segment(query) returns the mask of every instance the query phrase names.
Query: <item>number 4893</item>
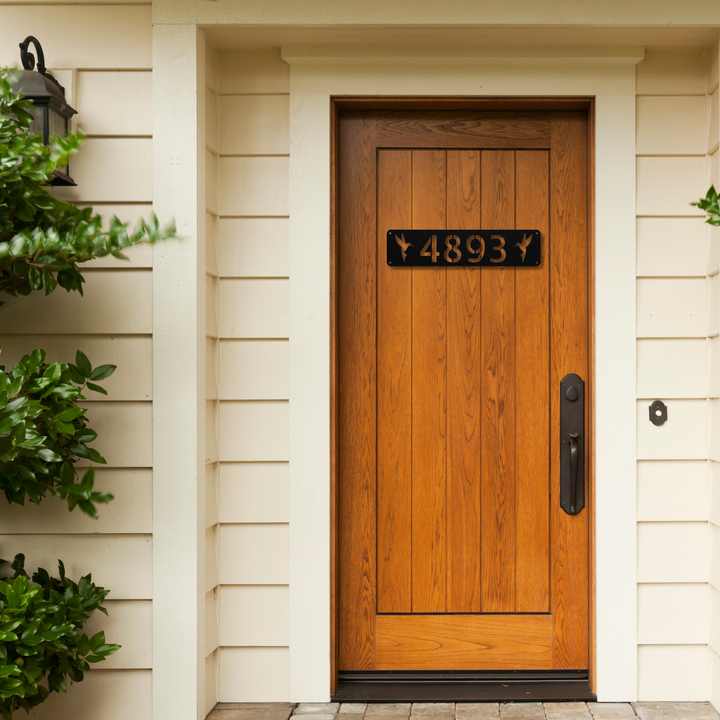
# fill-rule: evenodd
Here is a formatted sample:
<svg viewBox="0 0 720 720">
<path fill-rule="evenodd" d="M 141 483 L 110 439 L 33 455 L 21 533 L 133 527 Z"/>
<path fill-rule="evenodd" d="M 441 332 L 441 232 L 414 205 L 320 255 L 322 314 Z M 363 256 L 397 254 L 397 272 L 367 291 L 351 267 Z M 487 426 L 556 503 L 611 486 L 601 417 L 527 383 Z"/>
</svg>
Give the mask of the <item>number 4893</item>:
<svg viewBox="0 0 720 720">
<path fill-rule="evenodd" d="M 467 262 L 476 263 L 481 261 L 485 253 L 485 241 L 481 235 L 470 235 L 465 242 L 466 250 L 470 256 Z M 456 235 L 447 235 L 445 241 L 444 260 L 448 263 L 457 263 L 462 259 L 461 239 Z M 491 240 L 496 241 L 491 250 L 496 253 L 497 257 L 489 257 L 491 263 L 502 263 L 506 259 L 505 240 L 501 235 L 491 235 Z M 437 235 L 432 235 L 420 252 L 420 256 L 430 257 L 432 263 L 436 263 L 440 254 L 437 248 Z"/>
</svg>

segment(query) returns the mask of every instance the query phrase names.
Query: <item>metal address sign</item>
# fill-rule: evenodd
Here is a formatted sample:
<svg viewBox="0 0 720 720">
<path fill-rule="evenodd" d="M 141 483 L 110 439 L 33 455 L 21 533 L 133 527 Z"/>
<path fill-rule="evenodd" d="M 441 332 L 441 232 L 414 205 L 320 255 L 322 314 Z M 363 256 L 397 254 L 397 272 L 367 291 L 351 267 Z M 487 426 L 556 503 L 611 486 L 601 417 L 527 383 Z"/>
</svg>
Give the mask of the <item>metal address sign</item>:
<svg viewBox="0 0 720 720">
<path fill-rule="evenodd" d="M 389 230 L 387 234 L 387 264 L 396 267 L 438 266 L 499 267 L 532 267 L 540 265 L 540 232 L 536 230 Z"/>
</svg>

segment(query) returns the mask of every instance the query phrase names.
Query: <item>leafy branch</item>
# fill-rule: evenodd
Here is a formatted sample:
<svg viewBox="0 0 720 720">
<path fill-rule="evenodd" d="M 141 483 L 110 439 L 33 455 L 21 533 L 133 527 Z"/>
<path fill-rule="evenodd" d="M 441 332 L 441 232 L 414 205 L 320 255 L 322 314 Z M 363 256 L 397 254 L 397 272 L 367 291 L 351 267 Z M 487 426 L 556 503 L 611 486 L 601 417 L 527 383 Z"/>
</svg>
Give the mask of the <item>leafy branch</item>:
<svg viewBox="0 0 720 720">
<path fill-rule="evenodd" d="M 0 71 L 0 294 L 23 295 L 39 290 L 49 294 L 59 285 L 66 290 L 82 292 L 84 279 L 77 265 L 93 259 L 110 255 L 127 260 L 124 250 L 134 245 L 178 238 L 173 221 L 162 229 L 153 213 L 148 220 L 141 219 L 133 230 L 114 216 L 105 228 L 101 216 L 93 213 L 92 208 L 79 209 L 73 204 L 54 197 L 48 191 L 52 172 L 67 165 L 69 158 L 77 153 L 84 140 L 84 134 L 68 134 L 66 139 L 54 134 L 46 147 L 39 135 L 30 132 L 32 102 L 13 92 L 11 84 L 17 75 L 8 69 Z"/>
<path fill-rule="evenodd" d="M 26 497 L 38 505 L 47 493 L 66 499 L 70 511 L 77 507 L 90 516 L 97 519 L 96 503 L 106 503 L 113 499 L 112 494 L 93 491 L 94 469 L 88 468 L 79 480 L 75 464 L 81 459 L 104 464 L 106 460 L 89 445 L 98 435 L 87 424 L 86 409 L 76 404 L 86 398 L 82 393 L 86 387 L 91 391 L 108 394 L 98 383 L 111 375 L 117 367 L 113 365 L 103 365 L 93 369 L 86 356 L 78 350 L 75 364 L 45 363 L 45 351 L 38 349 L 25 356 L 8 372 L 0 365 L 0 487 L 9 503 L 24 505 Z"/>
<path fill-rule="evenodd" d="M 710 216 L 706 220 L 706 222 L 714 226 L 720 226 L 720 209 L 718 199 L 718 194 L 713 185 L 711 185 L 705 198 L 701 198 L 699 201 L 690 203 L 693 206 L 699 207 Z"/>
</svg>

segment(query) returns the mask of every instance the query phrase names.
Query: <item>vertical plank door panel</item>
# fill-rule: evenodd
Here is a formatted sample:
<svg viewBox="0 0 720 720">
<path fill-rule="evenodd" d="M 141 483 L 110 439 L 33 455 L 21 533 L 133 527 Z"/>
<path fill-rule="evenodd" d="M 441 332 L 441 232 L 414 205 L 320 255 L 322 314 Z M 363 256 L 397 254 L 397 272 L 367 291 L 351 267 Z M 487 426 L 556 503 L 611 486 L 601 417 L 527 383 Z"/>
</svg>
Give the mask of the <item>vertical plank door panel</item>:
<svg viewBox="0 0 720 720">
<path fill-rule="evenodd" d="M 562 511 L 559 500 L 559 388 L 562 378 L 569 373 L 576 373 L 588 383 L 588 335 L 587 328 L 588 306 L 587 279 L 588 275 L 587 232 L 587 121 L 584 114 L 576 112 L 554 113 L 551 126 L 552 144 L 550 163 L 551 227 L 550 268 L 551 296 L 550 308 L 551 326 L 551 450 L 551 554 L 552 558 L 551 609 L 554 619 L 553 654 L 553 669 L 588 668 L 588 520 L 590 510 L 588 506 L 578 515 L 571 516 Z M 585 452 L 586 499 L 587 498 L 588 456 Z"/>
<path fill-rule="evenodd" d="M 339 669 L 372 669 L 374 665 L 376 598 L 376 264 L 376 219 L 375 192 L 368 192 L 368 178 L 375 182 L 374 120 L 348 114 L 340 123 L 339 164 L 338 269 L 339 277 L 338 356 L 339 386 L 338 419 L 338 436 L 340 447 L 338 470 L 340 478 L 339 513 L 343 523 L 339 544 L 339 611 L 340 615 L 339 652 Z"/>
<path fill-rule="evenodd" d="M 412 563 L 412 495 L 412 403 L 411 341 L 412 277 L 410 268 L 390 268 L 386 262 L 386 234 L 389 228 L 410 228 L 412 200 L 412 164 L 410 151 L 381 150 L 378 154 L 378 197 L 377 244 L 378 320 L 378 421 L 377 432 L 378 452 L 377 557 L 378 613 L 407 613 L 412 611 L 411 583 Z"/>
<path fill-rule="evenodd" d="M 478 370 L 478 360 L 481 356 L 481 319 L 480 296 L 482 273 L 473 267 L 449 268 L 447 275 L 448 431 L 448 512 L 447 516 L 448 568 L 448 611 L 470 613 L 481 611 L 480 539 L 481 443 L 481 376 Z M 447 151 L 447 223 L 449 228 L 470 229 L 481 227 L 480 151 Z M 460 252 L 467 253 L 467 248 L 459 247 Z"/>
<path fill-rule="evenodd" d="M 446 608 L 446 293 L 446 269 L 438 267 L 416 268 L 412 268 L 412 359 L 413 367 L 412 404 L 412 431 L 413 466 L 412 489 L 412 612 L 445 612 Z M 446 153 L 442 151 L 412 151 L 413 177 L 412 221 L 414 230 L 444 228 L 446 221 Z M 439 237 L 437 251 L 441 251 L 439 243 L 445 238 Z"/>
<path fill-rule="evenodd" d="M 481 299 L 482 316 L 482 357 L 481 361 L 483 405 L 482 520 L 482 612 L 515 612 L 515 394 L 513 385 L 515 374 L 515 270 L 511 268 L 483 268 Z M 485 151 L 482 155 L 482 215 L 484 228 L 515 228 L 515 153 L 511 151 Z M 486 251 L 493 258 L 502 258 L 502 243 L 485 233 Z"/>
<path fill-rule="evenodd" d="M 540 267 L 516 271 L 516 360 L 515 377 L 516 399 L 516 449 L 517 465 L 516 488 L 516 612 L 549 612 L 549 531 L 550 459 L 548 455 L 550 430 L 549 379 L 549 266 L 547 256 L 547 245 L 549 234 L 549 180 L 548 153 L 544 151 L 517 151 L 516 156 L 516 223 L 518 228 L 539 229 L 542 238 L 543 256 Z"/>
</svg>

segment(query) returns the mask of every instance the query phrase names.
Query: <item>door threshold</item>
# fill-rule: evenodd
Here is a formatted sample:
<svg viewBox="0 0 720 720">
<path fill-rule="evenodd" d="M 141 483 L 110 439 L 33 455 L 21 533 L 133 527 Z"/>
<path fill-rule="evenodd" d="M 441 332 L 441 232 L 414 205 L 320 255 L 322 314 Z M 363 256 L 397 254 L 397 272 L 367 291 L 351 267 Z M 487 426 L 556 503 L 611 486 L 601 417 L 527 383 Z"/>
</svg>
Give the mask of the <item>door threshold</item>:
<svg viewBox="0 0 720 720">
<path fill-rule="evenodd" d="M 587 671 L 568 671 L 462 672 L 403 672 L 399 671 L 381 672 L 363 672 L 341 673 L 336 692 L 332 697 L 333 702 L 405 703 L 414 702 L 453 702 L 457 703 L 476 702 L 592 702 L 597 699 L 590 686 Z"/>
</svg>

